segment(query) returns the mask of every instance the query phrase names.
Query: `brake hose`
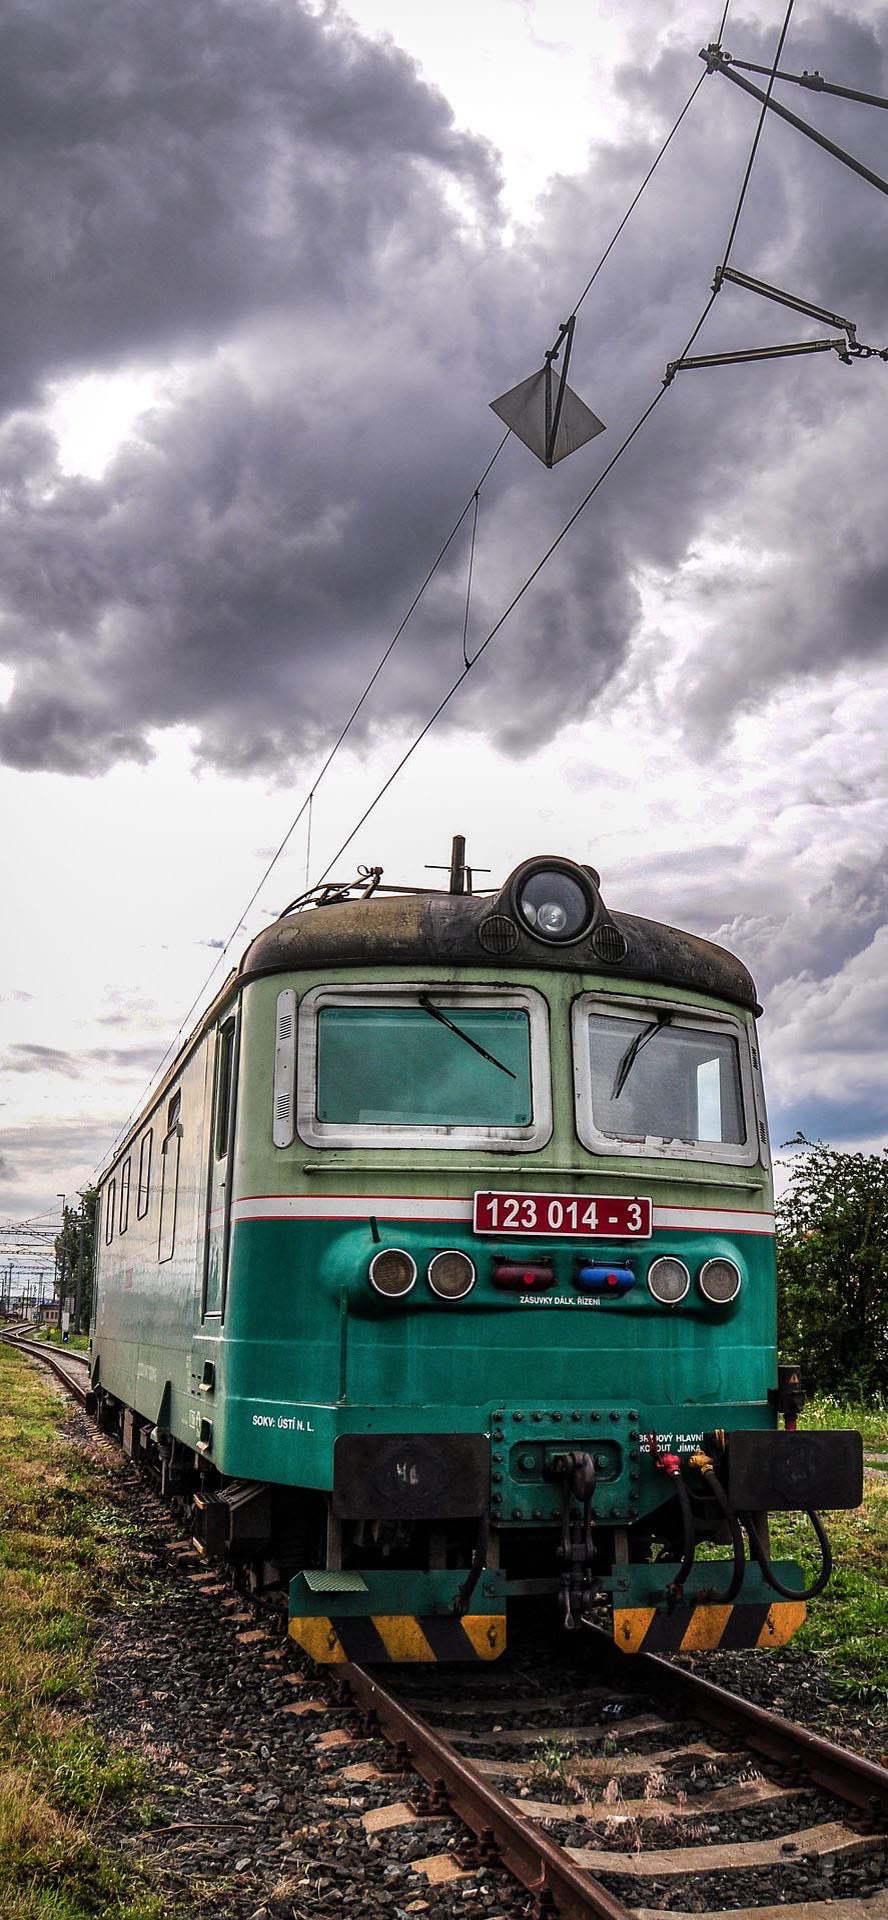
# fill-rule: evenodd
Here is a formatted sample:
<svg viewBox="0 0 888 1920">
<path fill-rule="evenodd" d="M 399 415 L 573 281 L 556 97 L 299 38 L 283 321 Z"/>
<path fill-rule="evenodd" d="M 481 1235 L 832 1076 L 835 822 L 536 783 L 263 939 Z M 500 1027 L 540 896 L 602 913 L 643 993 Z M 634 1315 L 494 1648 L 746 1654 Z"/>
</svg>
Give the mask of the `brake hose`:
<svg viewBox="0 0 888 1920">
<path fill-rule="evenodd" d="M 753 1554 L 765 1579 L 772 1589 L 786 1599 L 801 1601 L 813 1599 L 823 1591 L 832 1573 L 833 1560 L 830 1542 L 818 1514 L 812 1510 L 805 1510 L 817 1539 L 821 1555 L 821 1569 L 811 1587 L 799 1589 L 786 1586 L 777 1576 L 751 1517 L 747 1515 L 744 1520 Z"/>
<path fill-rule="evenodd" d="M 742 1531 L 738 1518 L 715 1472 L 714 1465 L 710 1462 L 709 1468 L 705 1469 L 707 1490 L 714 1496 L 724 1515 L 730 1531 L 733 1549 L 733 1570 L 727 1591 L 713 1596 L 717 1604 L 727 1604 L 735 1599 L 742 1585 L 745 1571 L 746 1559 Z"/>
<path fill-rule="evenodd" d="M 681 1474 L 681 1463 L 678 1456 L 667 1454 L 655 1455 L 655 1464 L 658 1470 L 665 1472 L 674 1483 L 682 1519 L 683 1545 L 682 1558 L 674 1580 L 670 1582 L 666 1590 L 670 1611 L 674 1608 L 683 1596 L 684 1585 L 694 1563 L 696 1545 L 690 1497 Z"/>
</svg>

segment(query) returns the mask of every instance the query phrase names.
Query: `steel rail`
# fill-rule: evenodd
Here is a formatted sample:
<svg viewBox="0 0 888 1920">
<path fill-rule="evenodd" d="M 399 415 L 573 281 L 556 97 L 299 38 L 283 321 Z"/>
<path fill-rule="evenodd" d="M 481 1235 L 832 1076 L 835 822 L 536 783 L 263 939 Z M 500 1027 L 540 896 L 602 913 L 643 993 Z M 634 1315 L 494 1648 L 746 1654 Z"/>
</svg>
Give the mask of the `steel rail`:
<svg viewBox="0 0 888 1920">
<path fill-rule="evenodd" d="M 494 1848 L 500 1861 L 535 1897 L 539 1907 L 548 1907 L 573 1920 L 632 1920 L 632 1912 L 590 1875 L 583 1872 L 555 1842 L 518 1813 L 509 1800 L 488 1782 L 441 1735 L 415 1716 L 369 1673 L 351 1662 L 338 1670 L 361 1708 L 378 1722 L 385 1736 L 397 1747 L 407 1750 L 416 1770 L 440 1796 L 445 1797 L 456 1816 L 476 1834 L 485 1849 Z"/>
<path fill-rule="evenodd" d="M 23 1352 L 45 1364 L 67 1388 L 80 1406 L 84 1406 L 89 1388 L 88 1361 L 80 1360 L 74 1355 L 66 1355 L 65 1359 L 86 1368 L 85 1377 L 82 1383 L 68 1369 L 59 1355 L 43 1343 L 21 1339 L 6 1331 L 1 1337 L 6 1344 L 15 1350 Z"/>
<path fill-rule="evenodd" d="M 548 1897 L 556 1910 L 573 1920 L 630 1920 L 632 1912 L 591 1876 L 579 1870 L 566 1853 L 528 1821 L 438 1733 L 415 1716 L 369 1673 L 353 1663 L 345 1663 L 339 1671 L 361 1708 L 377 1720 L 389 1741 L 407 1750 L 419 1775 L 445 1797 L 456 1815 L 486 1844 L 493 1843 L 503 1864 L 538 1898 Z M 652 1688 L 671 1695 L 696 1716 L 778 1763 L 797 1767 L 819 1786 L 877 1819 L 888 1819 L 888 1768 L 854 1753 L 657 1654 L 639 1653 L 631 1658 L 632 1675 L 649 1679 Z M 49 1367 L 82 1407 L 87 1399 L 88 1379 L 77 1381 L 64 1361 L 88 1368 L 88 1362 L 74 1355 L 59 1356 L 42 1343 L 18 1338 L 7 1331 L 0 1336 L 6 1344 Z M 598 1627 L 586 1630 L 613 1661 L 618 1657 L 609 1635 Z"/>
<path fill-rule="evenodd" d="M 653 1689 L 667 1692 L 701 1718 L 725 1732 L 739 1735 L 745 1744 L 773 1760 L 802 1768 L 811 1780 L 829 1792 L 875 1816 L 888 1819 L 888 1768 L 857 1754 L 670 1661 L 661 1655 L 640 1653 L 632 1657 L 632 1674 L 647 1677 Z M 616 1658 L 610 1637 L 601 1629 L 588 1629 Z M 625 1663 L 627 1655 L 618 1656 Z"/>
</svg>

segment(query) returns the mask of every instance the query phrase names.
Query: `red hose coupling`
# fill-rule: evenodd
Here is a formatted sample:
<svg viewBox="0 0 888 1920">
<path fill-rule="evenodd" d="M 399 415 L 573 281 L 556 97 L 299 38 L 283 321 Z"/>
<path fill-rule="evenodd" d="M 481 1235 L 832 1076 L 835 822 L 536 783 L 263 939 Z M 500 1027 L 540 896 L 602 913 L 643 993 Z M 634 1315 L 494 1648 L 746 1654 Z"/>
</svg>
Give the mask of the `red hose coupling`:
<svg viewBox="0 0 888 1920">
<path fill-rule="evenodd" d="M 679 1456 L 667 1453 L 656 1454 L 655 1463 L 657 1469 L 663 1471 L 672 1477 L 679 1476 L 681 1469 L 681 1462 Z"/>
</svg>

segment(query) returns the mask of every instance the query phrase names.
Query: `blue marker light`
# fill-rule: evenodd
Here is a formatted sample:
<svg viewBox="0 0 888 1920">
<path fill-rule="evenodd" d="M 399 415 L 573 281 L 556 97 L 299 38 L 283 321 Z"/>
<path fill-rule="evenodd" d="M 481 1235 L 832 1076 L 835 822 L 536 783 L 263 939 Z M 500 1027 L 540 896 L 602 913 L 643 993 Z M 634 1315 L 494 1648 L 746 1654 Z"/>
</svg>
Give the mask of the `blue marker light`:
<svg viewBox="0 0 888 1920">
<path fill-rule="evenodd" d="M 635 1276 L 631 1268 L 620 1266 L 596 1265 L 581 1265 L 576 1274 L 577 1283 L 583 1290 L 606 1295 L 617 1295 L 625 1293 L 635 1285 Z"/>
</svg>

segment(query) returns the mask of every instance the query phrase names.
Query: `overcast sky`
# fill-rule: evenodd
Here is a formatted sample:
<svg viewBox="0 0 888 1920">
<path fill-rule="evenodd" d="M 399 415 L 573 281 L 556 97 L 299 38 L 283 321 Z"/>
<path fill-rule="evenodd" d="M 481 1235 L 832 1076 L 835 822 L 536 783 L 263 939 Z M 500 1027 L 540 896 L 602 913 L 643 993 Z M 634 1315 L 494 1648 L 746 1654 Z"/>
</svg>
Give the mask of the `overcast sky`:
<svg viewBox="0 0 888 1920">
<path fill-rule="evenodd" d="M 40 1214 L 84 1181 L 141 1093 L 502 434 L 488 402 L 537 368 L 693 85 L 720 9 L 700 1 L 354 0 L 351 8 L 273 0 L 9 0 L 0 20 L 0 198 L 4 294 L 0 323 L 0 791 L 5 815 L 0 1215 Z M 458 829 L 496 881 L 526 854 L 554 850 L 598 865 L 607 902 L 725 940 L 756 973 L 776 1140 L 801 1129 L 846 1146 L 886 1138 L 885 654 L 888 631 L 886 364 L 825 356 L 682 374 L 344 857 L 416 884 Z M 477 646 L 608 460 L 697 321 L 722 254 L 756 120 L 756 103 L 710 76 L 579 315 L 570 378 L 607 430 L 550 474 L 513 438 L 481 492 L 468 646 Z M 732 263 L 850 317 L 864 342 L 888 343 L 885 198 L 775 119 L 765 127 Z M 325 866 L 461 665 L 469 518 L 315 799 L 310 873 Z M 888 8 L 798 0 L 782 65 L 888 94 Z M 726 287 L 697 351 L 814 337 L 823 326 Z M 888 172 L 885 115 L 787 86 L 781 97 L 881 172 Z M 723 44 L 741 58 L 771 60 L 784 2 L 733 3 Z M 304 821 L 235 940 L 231 955 L 305 884 Z"/>
</svg>

